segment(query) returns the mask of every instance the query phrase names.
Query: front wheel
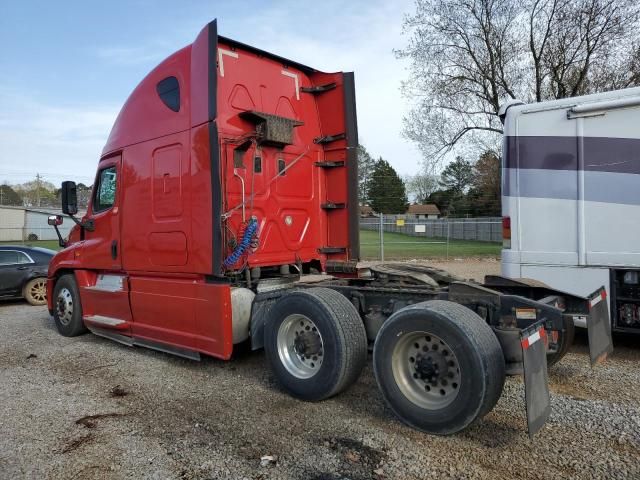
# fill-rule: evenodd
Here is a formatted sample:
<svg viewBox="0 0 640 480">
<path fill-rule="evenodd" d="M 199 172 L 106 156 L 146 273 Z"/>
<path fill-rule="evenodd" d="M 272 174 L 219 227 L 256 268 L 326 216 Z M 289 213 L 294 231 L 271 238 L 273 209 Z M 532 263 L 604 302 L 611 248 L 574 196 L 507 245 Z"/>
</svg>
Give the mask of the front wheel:
<svg viewBox="0 0 640 480">
<path fill-rule="evenodd" d="M 293 396 L 310 401 L 319 401 L 337 394 L 345 389 L 357 380 L 366 362 L 367 354 L 367 340 L 364 325 L 356 309 L 347 298 L 335 291 L 325 288 L 311 288 L 289 293 L 280 298 L 269 311 L 265 326 L 265 350 L 267 358 L 278 381 Z"/>
<path fill-rule="evenodd" d="M 73 274 L 67 274 L 60 277 L 56 283 L 53 292 L 53 314 L 56 326 L 60 334 L 69 337 L 77 336 L 86 332 L 87 330 L 82 319 L 82 309 L 78 287 L 75 278 Z"/>
<path fill-rule="evenodd" d="M 505 362 L 499 342 L 492 330 L 481 317 L 462 305 L 440 300 L 434 300 L 407 307 L 397 312 L 386 321 L 378 334 L 374 348 L 374 372 L 379 387 L 387 404 L 402 421 L 412 427 L 428 433 L 445 435 L 461 431 L 486 414 L 494 407 L 501 394 L 505 377 Z"/>
<path fill-rule="evenodd" d="M 23 296 L 29 304 L 36 306 L 42 305 L 46 304 L 46 278 L 42 277 L 38 277 L 33 279 L 26 283 L 23 290 Z"/>
</svg>

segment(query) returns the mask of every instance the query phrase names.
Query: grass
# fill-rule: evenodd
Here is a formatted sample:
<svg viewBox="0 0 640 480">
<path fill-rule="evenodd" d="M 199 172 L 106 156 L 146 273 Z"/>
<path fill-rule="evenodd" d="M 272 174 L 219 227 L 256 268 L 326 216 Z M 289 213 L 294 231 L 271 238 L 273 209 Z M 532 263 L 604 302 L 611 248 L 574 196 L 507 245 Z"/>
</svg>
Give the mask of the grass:
<svg viewBox="0 0 640 480">
<path fill-rule="evenodd" d="M 385 260 L 427 258 L 446 258 L 447 254 L 446 239 L 436 238 L 415 237 L 402 234 L 384 232 L 384 244 Z M 448 251 L 448 257 L 480 257 L 484 256 L 499 257 L 503 246 L 499 243 L 474 241 L 450 240 Z M 360 230 L 361 254 L 363 260 L 379 260 L 379 235 L 377 231 Z M 8 244 L 32 246 L 37 246 L 54 250 L 60 250 L 57 240 L 45 240 L 30 242 L 0 242 L 0 244 Z"/>
<path fill-rule="evenodd" d="M 448 250 L 448 257 L 480 257 L 484 256 L 499 257 L 501 253 L 502 243 L 458 240 L 450 240 L 447 250 L 446 239 L 438 238 L 415 237 L 398 233 L 384 232 L 384 250 L 385 260 L 427 258 L 446 258 Z M 378 231 L 360 230 L 361 256 L 364 260 L 376 260 L 380 258 L 379 235 Z"/>
</svg>

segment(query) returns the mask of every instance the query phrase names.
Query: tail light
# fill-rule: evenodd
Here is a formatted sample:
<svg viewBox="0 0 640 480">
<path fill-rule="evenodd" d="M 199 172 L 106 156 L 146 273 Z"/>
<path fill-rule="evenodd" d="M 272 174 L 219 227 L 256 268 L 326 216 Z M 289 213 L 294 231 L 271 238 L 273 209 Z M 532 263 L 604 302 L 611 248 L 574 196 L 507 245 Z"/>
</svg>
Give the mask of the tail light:
<svg viewBox="0 0 640 480">
<path fill-rule="evenodd" d="M 511 248 L 511 220 L 509 216 L 502 217 L 502 230 L 503 244 L 503 248 Z"/>
</svg>

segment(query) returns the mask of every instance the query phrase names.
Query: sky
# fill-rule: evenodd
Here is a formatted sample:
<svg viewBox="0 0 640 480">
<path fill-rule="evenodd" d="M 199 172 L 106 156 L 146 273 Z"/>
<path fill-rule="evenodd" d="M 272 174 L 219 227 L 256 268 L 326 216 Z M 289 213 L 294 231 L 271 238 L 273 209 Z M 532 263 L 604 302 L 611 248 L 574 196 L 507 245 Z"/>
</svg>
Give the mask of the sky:
<svg viewBox="0 0 640 480">
<path fill-rule="evenodd" d="M 400 89 L 402 80 L 408 77 L 407 63 L 395 57 L 393 51 L 406 45 L 409 37 L 401 32 L 403 16 L 412 12 L 413 0 L 299 1 L 181 1 L 150 0 L 18 1 L 0 0 L 0 161 L 0 182 L 14 184 L 34 179 L 37 172 L 57 186 L 65 179 L 91 184 L 100 155 L 118 111 L 132 90 L 149 71 L 170 54 L 193 41 L 205 24 L 217 17 L 220 34 L 324 71 L 355 71 L 358 124 L 360 141 L 372 155 L 385 157 L 401 174 L 417 173 L 421 158 L 418 149 L 401 135 L 402 119 L 409 106 Z"/>
</svg>

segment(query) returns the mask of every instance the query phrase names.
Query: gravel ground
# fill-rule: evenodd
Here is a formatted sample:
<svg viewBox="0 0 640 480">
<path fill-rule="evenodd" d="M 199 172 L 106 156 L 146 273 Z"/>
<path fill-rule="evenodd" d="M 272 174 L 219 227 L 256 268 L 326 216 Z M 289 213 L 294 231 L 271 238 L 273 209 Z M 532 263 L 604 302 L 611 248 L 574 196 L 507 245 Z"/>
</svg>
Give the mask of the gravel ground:
<svg viewBox="0 0 640 480">
<path fill-rule="evenodd" d="M 589 369 L 585 335 L 579 335 L 576 344 L 564 360 L 550 371 L 553 411 L 550 421 L 532 441 L 525 432 L 524 391 L 520 377 L 508 378 L 502 398 L 494 410 L 466 432 L 450 437 L 428 436 L 401 425 L 384 405 L 369 366 L 355 385 L 334 399 L 319 403 L 304 403 L 291 398 L 279 389 L 260 352 L 241 352 L 229 363 L 208 358 L 199 363 L 140 348 L 129 348 L 90 334 L 70 339 L 58 335 L 46 309 L 19 303 L 2 303 L 0 313 L 0 478 L 201 478 L 330 480 L 460 478 L 640 478 L 640 346 L 635 338 L 615 337 L 616 351 L 608 363 Z M 483 267 L 455 266 L 441 265 L 463 276 L 475 276 Z M 263 455 L 272 455 L 275 461 L 261 467 Z"/>
</svg>

